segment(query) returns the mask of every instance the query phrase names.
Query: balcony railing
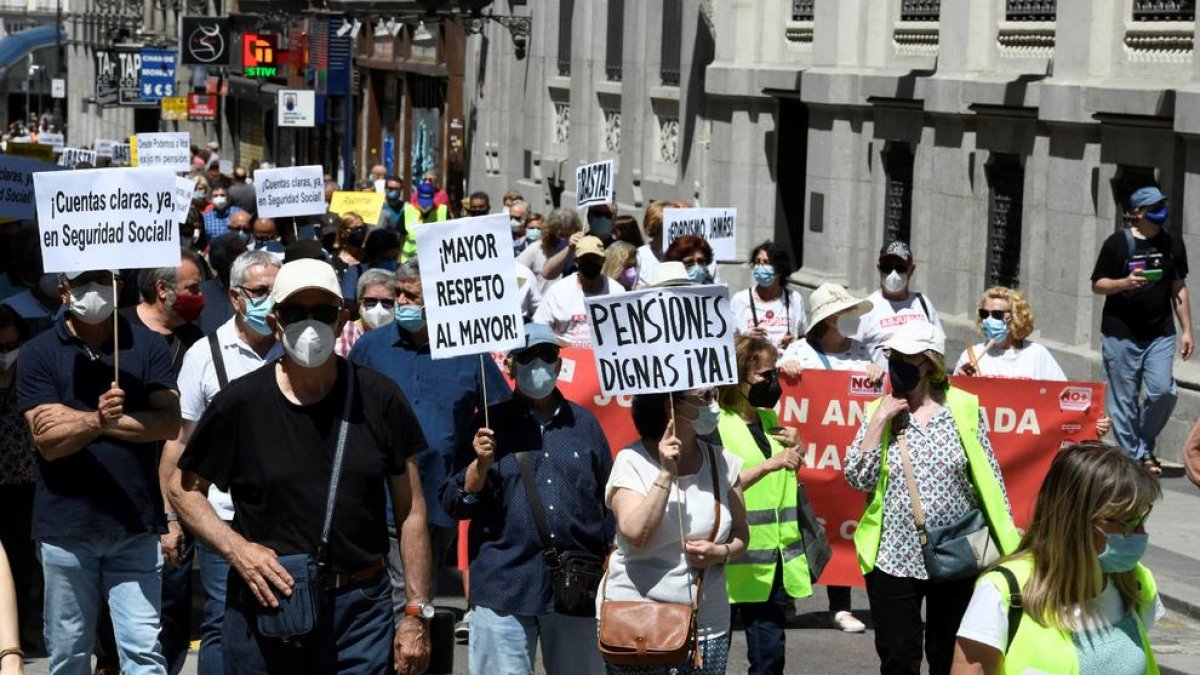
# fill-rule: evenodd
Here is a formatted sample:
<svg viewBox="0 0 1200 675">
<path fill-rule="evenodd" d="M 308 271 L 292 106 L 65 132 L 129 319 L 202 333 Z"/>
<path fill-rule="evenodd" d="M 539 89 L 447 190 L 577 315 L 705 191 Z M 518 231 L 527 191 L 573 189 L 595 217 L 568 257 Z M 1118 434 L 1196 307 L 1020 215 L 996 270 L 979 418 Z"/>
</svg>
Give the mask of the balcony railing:
<svg viewBox="0 0 1200 675">
<path fill-rule="evenodd" d="M 935 22 L 939 20 L 940 10 L 940 0 L 902 0 L 901 4 L 900 21 L 920 21 Z"/>
<path fill-rule="evenodd" d="M 810 22 L 814 20 L 814 6 L 815 0 L 792 0 L 792 8 L 791 17 L 792 21 L 801 22 Z"/>
<path fill-rule="evenodd" d="M 1006 20 L 1013 22 L 1051 22 L 1056 20 L 1056 0 L 1006 0 Z"/>
<path fill-rule="evenodd" d="M 1195 0 L 1134 0 L 1132 15 L 1134 21 L 1195 21 Z"/>
</svg>

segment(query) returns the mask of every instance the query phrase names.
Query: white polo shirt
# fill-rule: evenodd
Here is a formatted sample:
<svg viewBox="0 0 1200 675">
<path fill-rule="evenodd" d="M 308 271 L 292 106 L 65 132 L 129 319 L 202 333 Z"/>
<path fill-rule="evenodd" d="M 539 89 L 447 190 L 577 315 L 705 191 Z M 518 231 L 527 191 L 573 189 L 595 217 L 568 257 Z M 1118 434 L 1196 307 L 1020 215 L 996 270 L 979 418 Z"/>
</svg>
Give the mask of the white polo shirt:
<svg viewBox="0 0 1200 675">
<path fill-rule="evenodd" d="M 194 423 L 198 421 L 220 389 L 210 343 L 207 338 L 196 342 L 186 353 L 178 379 L 182 420 Z M 236 315 L 217 328 L 216 334 L 228 381 L 232 381 L 282 356 L 282 345 L 275 343 L 265 357 L 261 357 L 237 336 Z M 234 515 L 233 505 L 229 494 L 220 490 L 215 486 L 210 486 L 208 499 L 222 520 L 231 521 Z"/>
</svg>

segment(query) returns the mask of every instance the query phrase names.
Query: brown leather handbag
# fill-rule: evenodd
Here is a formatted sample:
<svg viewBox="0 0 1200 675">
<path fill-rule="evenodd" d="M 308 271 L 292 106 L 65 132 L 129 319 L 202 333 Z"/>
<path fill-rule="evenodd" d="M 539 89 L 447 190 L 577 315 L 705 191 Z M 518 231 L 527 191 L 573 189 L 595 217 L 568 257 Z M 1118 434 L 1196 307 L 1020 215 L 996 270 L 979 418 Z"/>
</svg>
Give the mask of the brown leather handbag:
<svg viewBox="0 0 1200 675">
<path fill-rule="evenodd" d="M 685 663 L 690 649 L 693 656 L 693 668 L 702 668 L 702 657 L 697 646 L 698 627 L 696 621 L 698 606 L 703 590 L 705 570 L 701 570 L 697 577 L 696 587 L 691 604 L 668 603 L 645 600 L 635 601 L 602 600 L 599 622 L 599 648 L 605 661 L 615 665 L 636 666 L 670 666 Z M 706 446 L 712 480 L 715 503 L 714 523 L 708 541 L 715 541 L 719 528 L 721 509 L 721 497 L 714 455 L 711 446 Z M 605 596 L 608 576 L 606 572 L 600 595 Z"/>
</svg>

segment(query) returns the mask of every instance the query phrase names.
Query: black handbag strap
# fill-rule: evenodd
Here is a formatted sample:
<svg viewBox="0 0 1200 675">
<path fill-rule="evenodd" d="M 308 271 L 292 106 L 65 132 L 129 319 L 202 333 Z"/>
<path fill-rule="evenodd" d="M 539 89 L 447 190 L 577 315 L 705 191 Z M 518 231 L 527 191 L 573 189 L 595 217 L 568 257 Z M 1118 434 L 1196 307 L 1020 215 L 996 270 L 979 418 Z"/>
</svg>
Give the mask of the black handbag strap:
<svg viewBox="0 0 1200 675">
<path fill-rule="evenodd" d="M 219 389 L 224 389 L 228 383 L 228 379 L 222 352 L 216 331 L 208 336 L 208 341 L 211 353 L 216 376 L 218 381 Z"/>
<path fill-rule="evenodd" d="M 318 549 L 318 562 L 323 565 L 328 562 L 328 554 L 330 533 L 336 498 L 343 462 L 354 390 L 355 370 L 352 364 L 346 361 L 346 385 L 345 398 L 340 420 L 335 453 L 331 470 L 331 474 L 320 541 Z"/>
<path fill-rule="evenodd" d="M 516 457 L 530 509 L 543 549 L 543 554 L 549 567 L 554 570 L 558 565 L 558 554 L 551 541 L 550 528 L 543 504 L 536 486 L 532 464 L 531 451 L 516 453 Z"/>
<path fill-rule="evenodd" d="M 994 569 L 1005 578 L 1009 591 L 1010 601 L 1008 615 L 1008 638 L 1006 650 L 1012 646 L 1024 613 L 1021 590 L 1013 572 L 1005 567 L 999 566 Z"/>
</svg>

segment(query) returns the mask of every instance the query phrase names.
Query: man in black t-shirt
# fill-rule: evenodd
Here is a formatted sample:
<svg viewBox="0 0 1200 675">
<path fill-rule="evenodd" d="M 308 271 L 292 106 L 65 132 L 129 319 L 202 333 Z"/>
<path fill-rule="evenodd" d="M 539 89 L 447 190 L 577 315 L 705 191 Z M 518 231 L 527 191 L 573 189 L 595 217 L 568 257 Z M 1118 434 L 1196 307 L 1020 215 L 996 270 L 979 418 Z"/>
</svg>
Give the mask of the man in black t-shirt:
<svg viewBox="0 0 1200 675">
<path fill-rule="evenodd" d="M 334 356 L 334 342 L 348 317 L 333 268 L 323 261 L 304 259 L 285 264 L 277 274 L 272 293 L 274 308 L 267 321 L 284 347 L 285 357 L 229 383 L 212 401 L 192 433 L 171 486 L 171 498 L 188 530 L 228 559 L 237 574 L 230 574 L 222 636 L 226 673 L 389 673 L 395 658 L 397 672 L 422 672 L 429 658 L 428 620 L 431 616 L 429 550 L 424 501 L 419 485 L 416 455 L 427 447 L 421 429 L 401 391 L 390 379 Z M 346 440 L 321 591 L 325 596 L 320 623 L 311 633 L 286 642 L 261 635 L 256 618 L 263 607 L 278 607 L 278 597 L 292 593 L 294 582 L 276 556 L 317 553 L 347 384 L 353 369 L 353 388 Z M 408 605 L 394 639 L 390 587 L 385 561 L 388 545 L 384 483 L 389 487 L 397 522 L 405 523 L 400 553 L 405 569 Z M 230 492 L 237 516 L 232 527 L 217 516 L 206 496 L 210 483 Z"/>
<path fill-rule="evenodd" d="M 1133 460 L 1141 462 L 1157 475 L 1162 472 L 1154 453 L 1156 439 L 1168 420 L 1176 402 L 1177 392 L 1172 369 L 1177 342 L 1182 359 L 1189 360 L 1194 346 L 1188 292 L 1185 281 L 1189 269 L 1183 239 L 1164 228 L 1168 218 L 1167 198 L 1156 187 L 1148 186 L 1134 192 L 1130 200 L 1131 212 L 1138 220 L 1131 228 L 1109 236 L 1102 246 L 1091 277 L 1093 292 L 1106 296 L 1101 322 L 1102 366 L 1107 386 L 1106 404 L 1117 440 Z M 1180 325 L 1180 335 L 1176 333 L 1175 319 Z"/>
</svg>

